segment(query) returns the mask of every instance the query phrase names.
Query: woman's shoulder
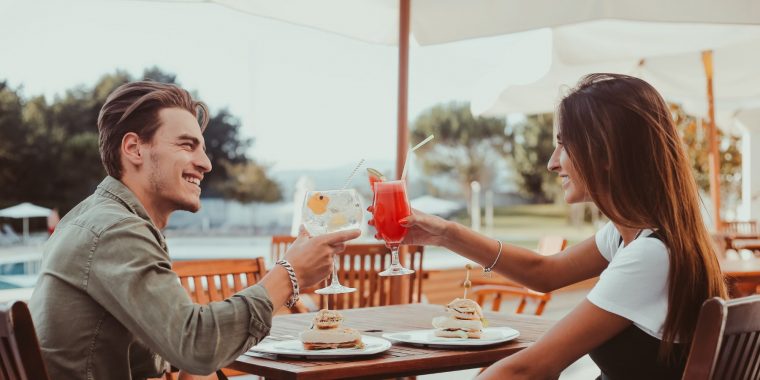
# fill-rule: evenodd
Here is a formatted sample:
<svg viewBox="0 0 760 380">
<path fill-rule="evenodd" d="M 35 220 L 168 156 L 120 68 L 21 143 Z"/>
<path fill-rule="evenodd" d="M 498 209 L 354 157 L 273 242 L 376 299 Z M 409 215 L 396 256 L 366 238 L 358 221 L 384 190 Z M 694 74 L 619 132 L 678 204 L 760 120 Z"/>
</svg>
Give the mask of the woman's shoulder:
<svg viewBox="0 0 760 380">
<path fill-rule="evenodd" d="M 628 262 L 642 262 L 650 266 L 663 264 L 667 265 L 669 262 L 669 256 L 667 247 L 664 242 L 658 239 L 655 235 L 651 234 L 637 238 L 625 247 L 621 249 L 619 253 L 615 256 L 618 260 Z"/>
</svg>

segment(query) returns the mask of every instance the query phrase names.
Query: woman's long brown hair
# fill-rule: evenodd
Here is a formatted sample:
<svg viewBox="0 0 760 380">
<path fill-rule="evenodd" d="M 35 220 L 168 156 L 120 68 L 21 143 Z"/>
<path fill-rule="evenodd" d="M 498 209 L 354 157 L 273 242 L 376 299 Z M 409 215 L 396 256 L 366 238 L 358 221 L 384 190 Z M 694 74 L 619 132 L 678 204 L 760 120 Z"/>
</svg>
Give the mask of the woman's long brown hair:
<svg viewBox="0 0 760 380">
<path fill-rule="evenodd" d="M 683 144 L 673 122 L 668 106 L 658 92 L 649 84 L 638 78 L 615 74 L 591 74 L 581 79 L 577 87 L 559 103 L 557 113 L 559 136 L 578 174 L 580 181 L 585 184 L 591 198 L 601 211 L 616 224 L 635 229 L 654 228 L 659 231 L 669 252 L 668 310 L 659 352 L 660 360 L 671 359 L 675 340 L 688 345 L 692 339 L 701 305 L 706 299 L 716 296 L 727 298 L 726 287 L 710 237 L 702 219 L 697 188 Z M 631 284 L 631 286 L 646 286 L 646 284 Z"/>
</svg>

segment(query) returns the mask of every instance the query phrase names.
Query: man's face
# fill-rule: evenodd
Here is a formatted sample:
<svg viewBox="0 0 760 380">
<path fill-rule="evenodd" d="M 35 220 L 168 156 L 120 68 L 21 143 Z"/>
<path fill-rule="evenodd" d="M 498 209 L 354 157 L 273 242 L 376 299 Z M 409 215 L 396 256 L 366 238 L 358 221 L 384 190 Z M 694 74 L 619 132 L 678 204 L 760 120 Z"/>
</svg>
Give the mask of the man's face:
<svg viewBox="0 0 760 380">
<path fill-rule="evenodd" d="M 186 110 L 178 108 L 167 108 L 158 112 L 161 123 L 151 142 L 144 143 L 147 150 L 144 168 L 147 172 L 148 188 L 153 206 L 168 212 L 179 210 L 194 212 L 200 210 L 200 184 L 205 174 L 211 170 L 211 163 L 205 152 L 205 142 L 195 116 Z"/>
</svg>

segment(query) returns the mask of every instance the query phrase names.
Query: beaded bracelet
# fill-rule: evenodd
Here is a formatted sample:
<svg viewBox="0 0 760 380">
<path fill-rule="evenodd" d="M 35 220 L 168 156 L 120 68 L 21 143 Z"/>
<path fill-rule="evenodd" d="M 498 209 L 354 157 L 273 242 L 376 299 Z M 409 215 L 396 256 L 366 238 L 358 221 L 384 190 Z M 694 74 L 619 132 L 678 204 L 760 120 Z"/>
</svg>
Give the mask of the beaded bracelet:
<svg viewBox="0 0 760 380">
<path fill-rule="evenodd" d="M 500 240 L 496 240 L 498 244 L 498 251 L 497 256 L 493 263 L 490 267 L 484 267 L 483 270 L 484 273 L 490 273 L 493 269 L 497 263 L 499 259 L 502 252 L 503 244 Z"/>
<path fill-rule="evenodd" d="M 279 260 L 274 264 L 280 265 L 285 268 L 289 276 L 292 286 L 293 294 L 285 305 L 286 307 L 290 308 L 294 306 L 299 299 L 299 286 L 297 278 L 294 270 L 292 266 L 288 261 L 284 260 Z"/>
</svg>

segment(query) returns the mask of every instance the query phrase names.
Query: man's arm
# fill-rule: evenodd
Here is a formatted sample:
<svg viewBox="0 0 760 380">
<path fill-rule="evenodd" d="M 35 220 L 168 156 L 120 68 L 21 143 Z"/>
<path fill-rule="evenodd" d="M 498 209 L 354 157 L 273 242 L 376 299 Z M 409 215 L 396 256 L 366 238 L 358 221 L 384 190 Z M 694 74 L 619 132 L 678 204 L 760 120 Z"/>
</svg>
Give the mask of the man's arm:
<svg viewBox="0 0 760 380">
<path fill-rule="evenodd" d="M 210 373 L 228 364 L 269 333 L 274 306 L 266 289 L 259 285 L 249 287 L 226 300 L 205 305 L 194 304 L 180 283 L 165 254 L 147 227 L 140 220 L 128 219 L 105 231 L 100 237 L 93 255 L 87 283 L 87 292 L 143 343 L 176 366 L 194 373 Z M 290 295 L 276 294 L 277 298 L 284 299 Z"/>
</svg>

